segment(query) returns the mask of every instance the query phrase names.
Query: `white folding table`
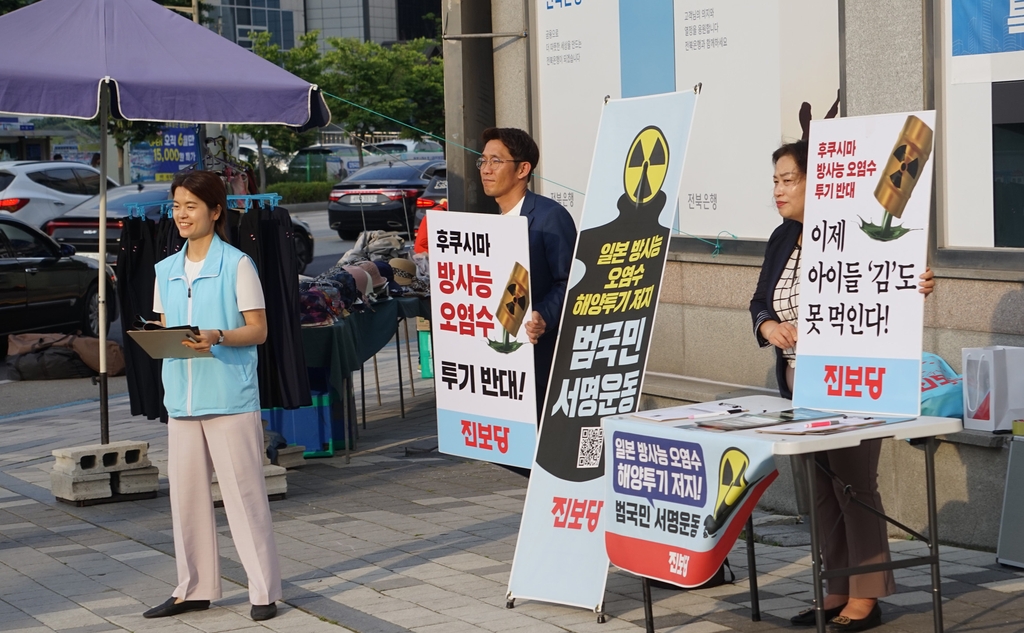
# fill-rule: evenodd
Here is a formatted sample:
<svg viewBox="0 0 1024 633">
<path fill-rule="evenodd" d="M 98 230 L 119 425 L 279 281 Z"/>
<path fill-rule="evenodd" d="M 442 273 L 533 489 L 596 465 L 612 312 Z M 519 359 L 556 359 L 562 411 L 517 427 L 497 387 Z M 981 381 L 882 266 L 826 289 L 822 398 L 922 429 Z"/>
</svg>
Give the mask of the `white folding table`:
<svg viewBox="0 0 1024 633">
<path fill-rule="evenodd" d="M 908 421 L 861 428 L 833 434 L 784 435 L 767 432 L 770 428 L 739 430 L 727 433 L 770 443 L 774 455 L 799 456 L 808 480 L 809 491 L 812 501 L 815 494 L 815 453 L 857 446 L 868 439 L 924 440 L 928 522 L 927 538 L 884 514 L 880 517 L 929 544 L 929 555 L 850 568 L 823 570 L 817 529 L 819 520 L 814 503 L 810 503 L 810 526 L 817 632 L 825 633 L 822 580 L 830 578 L 925 565 L 931 566 L 934 628 L 937 633 L 942 631 L 942 616 L 934 461 L 937 444 L 935 436 L 961 431 L 963 427 L 960 419 L 923 416 Z M 748 396 L 727 400 L 742 406 L 750 412 L 776 412 L 793 408 L 790 400 L 767 396 Z M 751 596 L 755 619 L 759 619 L 756 578 L 756 568 L 753 563 L 752 520 L 747 524 L 748 556 L 751 560 L 750 573 Z M 649 582 L 644 579 L 644 600 L 648 631 L 654 632 Z M 706 433 L 719 436 L 720 432 L 705 431 L 689 427 L 679 429 L 680 439 L 699 442 L 699 434 Z M 683 425 L 684 421 L 653 422 L 636 416 L 629 416 L 633 421 L 648 423 L 662 428 Z"/>
</svg>

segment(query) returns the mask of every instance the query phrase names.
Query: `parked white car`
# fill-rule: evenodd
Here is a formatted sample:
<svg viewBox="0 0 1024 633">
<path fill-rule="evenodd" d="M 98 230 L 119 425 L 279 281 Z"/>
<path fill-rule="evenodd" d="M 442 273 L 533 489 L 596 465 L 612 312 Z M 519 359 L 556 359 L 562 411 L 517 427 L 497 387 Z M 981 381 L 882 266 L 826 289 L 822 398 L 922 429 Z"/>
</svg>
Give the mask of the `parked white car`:
<svg viewBox="0 0 1024 633">
<path fill-rule="evenodd" d="M 76 205 L 99 193 L 100 175 L 98 170 L 85 164 L 63 161 L 2 161 L 0 165 L 0 212 L 11 213 L 18 219 L 33 227 L 39 228 L 48 221 L 63 214 Z M 108 177 L 108 189 L 119 185 Z"/>
</svg>

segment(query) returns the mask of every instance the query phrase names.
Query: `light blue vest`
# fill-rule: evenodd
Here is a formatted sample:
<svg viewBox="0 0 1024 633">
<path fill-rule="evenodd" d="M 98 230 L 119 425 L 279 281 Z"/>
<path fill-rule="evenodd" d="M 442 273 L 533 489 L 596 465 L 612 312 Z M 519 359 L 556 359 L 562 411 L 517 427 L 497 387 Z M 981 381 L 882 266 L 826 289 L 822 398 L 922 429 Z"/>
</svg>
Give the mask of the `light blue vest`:
<svg viewBox="0 0 1024 633">
<path fill-rule="evenodd" d="M 212 358 L 163 359 L 162 379 L 165 392 L 164 403 L 170 417 L 177 418 L 211 415 L 224 415 L 258 411 L 260 407 L 258 383 L 256 346 L 236 347 L 212 346 Z M 214 235 L 200 274 L 189 287 L 184 268 L 187 245 L 180 252 L 156 263 L 156 277 L 167 326 L 193 325 L 205 330 L 215 329 L 230 330 L 246 325 L 237 305 L 236 290 L 238 263 L 246 255 Z M 188 309 L 191 296 L 191 315 Z"/>
</svg>

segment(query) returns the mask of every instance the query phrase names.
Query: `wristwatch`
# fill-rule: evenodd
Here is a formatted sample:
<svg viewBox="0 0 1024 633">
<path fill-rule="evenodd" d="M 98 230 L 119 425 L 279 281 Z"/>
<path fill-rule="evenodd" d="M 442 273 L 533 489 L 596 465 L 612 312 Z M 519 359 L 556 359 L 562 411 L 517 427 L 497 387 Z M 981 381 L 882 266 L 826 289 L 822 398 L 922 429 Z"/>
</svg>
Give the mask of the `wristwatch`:
<svg viewBox="0 0 1024 633">
<path fill-rule="evenodd" d="M 213 345 L 218 345 L 223 343 L 224 339 L 224 333 L 222 330 L 218 329 L 219 337 L 215 344 Z"/>
</svg>

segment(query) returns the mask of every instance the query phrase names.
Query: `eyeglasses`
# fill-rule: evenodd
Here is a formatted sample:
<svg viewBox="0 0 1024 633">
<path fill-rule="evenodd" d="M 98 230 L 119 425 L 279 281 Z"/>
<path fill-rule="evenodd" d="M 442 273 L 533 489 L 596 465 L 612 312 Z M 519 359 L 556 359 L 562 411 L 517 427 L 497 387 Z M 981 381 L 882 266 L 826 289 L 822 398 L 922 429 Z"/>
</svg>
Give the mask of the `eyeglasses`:
<svg viewBox="0 0 1024 633">
<path fill-rule="evenodd" d="M 481 171 L 485 165 L 489 165 L 492 170 L 498 169 L 503 163 L 516 163 L 523 162 L 513 159 L 506 159 L 492 158 L 488 159 L 481 157 L 476 160 L 476 167 Z"/>
</svg>

